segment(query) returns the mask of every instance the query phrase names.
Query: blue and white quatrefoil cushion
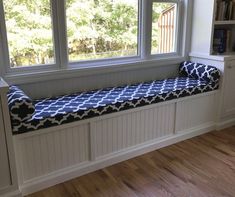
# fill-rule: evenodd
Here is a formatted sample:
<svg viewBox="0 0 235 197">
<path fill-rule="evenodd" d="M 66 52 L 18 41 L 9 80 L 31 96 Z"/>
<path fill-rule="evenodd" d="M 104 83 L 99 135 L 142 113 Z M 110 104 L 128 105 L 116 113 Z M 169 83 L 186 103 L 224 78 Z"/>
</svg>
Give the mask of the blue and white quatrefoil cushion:
<svg viewBox="0 0 235 197">
<path fill-rule="evenodd" d="M 16 86 L 10 86 L 8 94 L 7 93 L 9 109 L 12 122 L 22 122 L 32 118 L 33 115 L 35 111 L 35 108 L 32 100 L 21 90 Z"/>
<path fill-rule="evenodd" d="M 159 80 L 132 85 L 128 85 L 119 87 L 107 88 L 98 90 L 79 93 L 57 97 L 38 100 L 34 101 L 35 108 L 35 112 L 31 119 L 13 125 L 13 133 L 17 134 L 58 125 L 89 118 L 120 111 L 165 101 L 210 91 L 214 90 L 218 88 L 218 83 L 210 83 L 204 80 L 196 79 L 189 77 L 180 77 L 171 79 Z"/>
<path fill-rule="evenodd" d="M 198 63 L 194 63 L 189 61 L 184 61 L 186 62 L 181 63 L 179 70 L 180 70 L 180 75 L 183 76 L 192 77 L 196 79 L 199 79 L 204 80 L 210 82 L 218 83 L 220 78 L 220 71 L 215 67 Z"/>
</svg>

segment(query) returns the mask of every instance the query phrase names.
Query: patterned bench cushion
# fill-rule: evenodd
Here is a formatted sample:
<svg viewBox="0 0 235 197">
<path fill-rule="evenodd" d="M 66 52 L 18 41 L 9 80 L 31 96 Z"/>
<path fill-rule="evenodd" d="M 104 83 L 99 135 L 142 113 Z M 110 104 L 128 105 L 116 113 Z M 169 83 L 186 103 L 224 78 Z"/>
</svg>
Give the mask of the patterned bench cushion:
<svg viewBox="0 0 235 197">
<path fill-rule="evenodd" d="M 220 78 L 220 71 L 216 68 L 212 66 L 202 64 L 198 63 L 194 63 L 189 61 L 186 61 L 180 64 L 180 66 L 179 71 L 181 76 L 190 77 L 192 77 L 196 79 L 204 80 L 208 82 L 211 82 L 218 83 Z"/>
<path fill-rule="evenodd" d="M 32 118 L 33 115 L 35 111 L 35 108 L 32 100 L 21 90 L 16 86 L 10 86 L 9 91 L 7 96 L 8 98 L 8 104 L 12 122 L 15 122 L 16 125 L 18 121 L 19 122 L 25 121 L 31 118 Z"/>
<path fill-rule="evenodd" d="M 13 133 L 17 134 L 58 125 L 75 121 L 94 117 L 102 115 L 147 105 L 169 100 L 214 90 L 218 88 L 218 83 L 208 83 L 208 81 L 186 77 L 180 77 L 171 79 L 159 80 L 131 85 L 103 89 L 62 96 L 53 98 L 48 98 L 34 101 L 35 108 L 35 112 L 31 119 L 19 123 L 13 124 Z"/>
</svg>

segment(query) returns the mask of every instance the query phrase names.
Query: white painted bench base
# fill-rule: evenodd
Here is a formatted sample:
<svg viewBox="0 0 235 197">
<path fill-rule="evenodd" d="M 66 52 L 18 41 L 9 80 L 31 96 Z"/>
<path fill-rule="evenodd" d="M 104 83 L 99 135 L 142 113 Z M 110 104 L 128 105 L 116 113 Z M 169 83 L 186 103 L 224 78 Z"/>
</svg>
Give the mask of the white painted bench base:
<svg viewBox="0 0 235 197">
<path fill-rule="evenodd" d="M 217 91 L 210 92 L 160 103 L 125 111 L 115 113 L 59 126 L 14 136 L 14 143 L 20 189 L 24 195 L 34 192 L 82 175 L 105 167 L 134 157 L 175 143 L 210 131 L 216 128 L 217 100 Z"/>
</svg>

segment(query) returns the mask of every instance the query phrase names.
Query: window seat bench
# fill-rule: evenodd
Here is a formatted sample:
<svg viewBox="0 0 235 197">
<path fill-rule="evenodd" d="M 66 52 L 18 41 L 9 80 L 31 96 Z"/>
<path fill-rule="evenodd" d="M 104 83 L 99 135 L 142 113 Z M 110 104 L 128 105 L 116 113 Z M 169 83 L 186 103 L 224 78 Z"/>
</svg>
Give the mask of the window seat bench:
<svg viewBox="0 0 235 197">
<path fill-rule="evenodd" d="M 215 129 L 217 123 L 218 103 L 220 94 L 219 87 L 220 71 L 215 67 L 189 62 L 183 62 L 179 67 L 179 73 L 178 77 L 141 83 L 137 84 L 103 89 L 35 100 L 30 98 L 16 86 L 6 86 L 1 97 L 5 107 L 3 113 L 8 126 L 8 131 L 13 133 L 13 140 L 19 184 L 23 195 L 31 193 L 77 177 L 88 173 L 169 145 L 197 136 Z M 9 107 L 9 113 L 5 113 Z"/>
<path fill-rule="evenodd" d="M 59 125 L 85 119 L 112 113 L 161 102 L 211 91 L 218 89 L 220 72 L 216 68 L 200 64 L 196 64 L 191 62 L 183 62 L 180 66 L 179 77 L 153 81 L 130 85 L 106 88 L 92 91 L 84 92 L 37 100 L 32 100 L 22 91 L 16 86 L 10 86 L 8 97 L 12 126 L 13 134 L 18 134 Z"/>
</svg>

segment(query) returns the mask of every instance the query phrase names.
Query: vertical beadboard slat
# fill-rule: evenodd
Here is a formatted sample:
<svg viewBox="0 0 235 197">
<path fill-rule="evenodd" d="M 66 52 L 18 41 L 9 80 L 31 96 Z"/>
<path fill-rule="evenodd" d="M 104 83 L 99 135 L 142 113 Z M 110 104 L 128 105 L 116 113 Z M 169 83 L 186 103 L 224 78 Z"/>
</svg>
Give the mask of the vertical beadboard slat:
<svg viewBox="0 0 235 197">
<path fill-rule="evenodd" d="M 56 166 L 56 169 L 58 169 L 62 168 L 62 163 L 61 165 L 62 158 L 61 149 L 62 149 L 60 141 L 60 133 L 56 134 L 58 135 L 54 135 L 55 143 L 54 145 L 55 149 Z"/>
<path fill-rule="evenodd" d="M 54 142 L 55 144 L 54 139 L 52 133 L 48 133 L 48 135 L 46 137 L 47 143 L 48 159 L 49 167 L 49 171 L 53 170 L 54 168 L 55 170 L 55 155 L 53 147 Z"/>
<path fill-rule="evenodd" d="M 145 122 L 144 120 L 145 125 L 143 126 L 145 126 L 144 130 L 145 128 L 144 132 L 145 136 L 144 137 L 144 141 L 148 141 L 149 140 L 148 137 L 149 129 L 148 131 L 149 126 L 148 128 L 149 124 L 145 124 L 149 121 L 150 122 L 149 120 L 149 116 L 148 115 L 151 109 L 150 110 L 146 110 L 144 111 L 145 117 Z"/>
<path fill-rule="evenodd" d="M 75 163 L 73 155 L 73 148 L 74 146 L 73 141 L 73 137 L 72 139 L 73 135 L 73 130 L 69 129 L 67 131 L 67 140 L 68 154 L 68 161 L 69 165 L 71 163 Z"/>
<path fill-rule="evenodd" d="M 42 159 L 41 156 L 41 151 L 39 148 L 38 151 L 35 152 L 35 162 L 40 163 Z M 41 141 L 37 140 L 38 139 L 34 137 L 32 140 L 33 140 L 33 150 L 36 150 L 39 146 L 40 148 L 40 142 Z M 41 170 L 42 172 L 42 167 L 41 165 L 37 165 L 36 168 L 35 172 L 36 172 L 37 175 L 40 174 Z"/>
<path fill-rule="evenodd" d="M 91 158 L 88 158 L 92 161 L 96 160 L 95 159 L 95 155 L 97 154 L 96 144 L 97 142 L 96 127 L 97 126 L 95 122 L 91 122 L 89 126 L 90 126 L 89 131 L 89 156 Z"/>
<path fill-rule="evenodd" d="M 75 150 L 79 150 L 80 149 L 79 145 L 80 147 L 80 140 L 78 144 L 77 139 L 79 139 L 79 134 L 80 133 L 76 132 L 76 128 L 72 128 L 71 131 L 72 129 L 72 139 L 73 147 Z M 74 160 L 75 163 L 79 163 L 80 160 L 79 155 L 80 154 L 78 154 L 74 151 L 72 151 Z"/>
<path fill-rule="evenodd" d="M 137 144 L 141 143 L 141 138 L 140 140 L 141 134 L 141 128 L 138 124 L 136 127 L 137 128 L 136 131 L 136 140 Z M 137 123 L 141 121 L 141 117 L 140 113 L 137 113 L 136 115 L 136 119 L 137 121 L 136 120 Z"/>
<path fill-rule="evenodd" d="M 175 104 L 171 102 L 171 104 L 162 105 L 155 107 L 152 109 L 145 109 L 138 111 L 117 116 L 111 118 L 98 120 L 96 123 L 96 133 L 97 139 L 96 148 L 96 158 L 102 157 L 108 154 L 114 153 L 129 147 L 132 147 L 142 143 L 145 143 L 154 139 L 160 138 L 166 136 L 173 135 L 174 126 Z M 119 141 L 122 140 L 122 143 Z"/>
<path fill-rule="evenodd" d="M 118 132 L 111 132 L 113 131 L 117 131 L 117 124 L 116 122 L 112 122 L 112 119 L 108 119 L 110 120 L 106 123 L 109 123 L 106 125 L 107 131 L 107 136 L 106 141 L 107 145 L 106 147 L 106 151 L 109 150 L 114 151 L 112 150 L 116 150 L 117 144 L 117 140 L 116 133 Z M 110 139 L 112 140 L 109 140 Z"/>
<path fill-rule="evenodd" d="M 32 139 L 31 139 L 24 144 L 25 158 L 27 158 L 26 162 L 27 164 L 26 166 L 28 167 L 24 169 L 28 171 L 28 173 L 25 173 L 25 177 L 28 178 L 29 174 L 33 174 L 31 175 L 35 176 L 35 170 L 34 172 L 33 167 L 32 165 L 34 161 L 33 155 L 31 150 L 33 150 L 32 143 Z"/>
<path fill-rule="evenodd" d="M 116 137 L 118 138 L 117 141 L 118 139 L 117 148 L 120 149 L 122 148 L 122 139 L 123 135 L 122 137 L 123 134 L 122 129 L 123 131 L 122 125 L 123 127 L 122 120 L 122 116 L 119 116 L 117 122 L 118 123 L 117 126 L 117 130 L 119 133 L 120 134 Z"/>
<path fill-rule="evenodd" d="M 132 124 L 131 119 L 131 114 L 128 114 L 124 116 L 127 118 L 127 131 L 126 129 L 127 137 L 126 135 L 127 141 L 127 147 L 131 147 L 132 143 L 131 145 L 131 139 L 132 137 L 131 132 L 132 126 L 131 128 Z"/>
</svg>

